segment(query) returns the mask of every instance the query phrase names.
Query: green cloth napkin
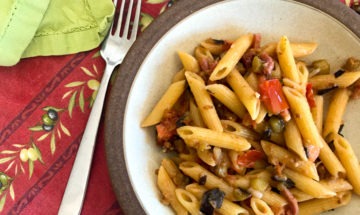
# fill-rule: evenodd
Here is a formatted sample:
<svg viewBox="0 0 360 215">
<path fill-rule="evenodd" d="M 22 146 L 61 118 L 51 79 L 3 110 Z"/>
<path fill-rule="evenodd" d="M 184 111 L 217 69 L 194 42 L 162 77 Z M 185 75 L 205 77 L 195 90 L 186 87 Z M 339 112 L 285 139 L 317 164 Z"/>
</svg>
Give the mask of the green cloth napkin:
<svg viewBox="0 0 360 215">
<path fill-rule="evenodd" d="M 92 49 L 98 46 L 107 34 L 115 9 L 112 0 L 1 0 L 0 15 L 0 65 L 9 66 L 16 64 L 22 58 L 37 56 L 60 55 L 75 53 Z"/>
</svg>

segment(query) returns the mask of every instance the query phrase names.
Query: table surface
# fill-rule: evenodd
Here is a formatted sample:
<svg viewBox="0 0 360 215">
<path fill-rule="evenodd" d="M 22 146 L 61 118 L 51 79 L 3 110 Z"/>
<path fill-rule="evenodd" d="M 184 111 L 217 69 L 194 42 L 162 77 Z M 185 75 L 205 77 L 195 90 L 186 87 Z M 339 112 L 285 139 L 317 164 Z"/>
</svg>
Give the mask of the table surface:
<svg viewBox="0 0 360 215">
<path fill-rule="evenodd" d="M 17 65 L 10 67 L 0 67 L 0 180 L 0 210 L 5 214 L 57 214 L 58 210 L 85 126 L 98 85 L 101 79 L 105 64 L 99 53 L 99 47 L 89 51 L 63 56 L 35 57 L 21 60 Z M 112 189 L 106 162 L 103 122 L 103 117 L 100 126 L 86 195 L 83 208 L 82 214 L 122 214 Z M 140 31 L 163 11 L 176 2 L 173 0 L 143 0 L 142 7 L 141 27 Z M 56 118 L 50 119 L 49 115 Z"/>
</svg>

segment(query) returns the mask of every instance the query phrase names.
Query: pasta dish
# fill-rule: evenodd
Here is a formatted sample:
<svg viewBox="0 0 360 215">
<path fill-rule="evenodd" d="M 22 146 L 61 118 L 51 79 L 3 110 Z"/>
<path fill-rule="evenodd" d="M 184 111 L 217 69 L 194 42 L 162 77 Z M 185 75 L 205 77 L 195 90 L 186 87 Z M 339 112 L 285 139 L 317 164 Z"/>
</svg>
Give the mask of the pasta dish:
<svg viewBox="0 0 360 215">
<path fill-rule="evenodd" d="M 291 42 L 285 35 L 273 43 L 261 44 L 261 34 L 247 33 L 232 41 L 210 38 L 203 41 L 196 46 L 193 53 L 177 52 L 182 67 L 174 76 L 172 82 L 150 113 L 141 123 L 141 127 L 155 127 L 158 146 L 171 155 L 162 160 L 157 171 L 157 185 L 162 196 L 161 201 L 171 207 L 176 214 L 233 214 L 278 215 L 317 214 L 349 204 L 352 195 L 360 195 L 360 168 L 358 159 L 348 140 L 341 132 L 344 125 L 343 117 L 348 103 L 360 96 L 360 60 L 353 57 L 345 59 L 343 68 L 331 68 L 326 59 L 315 59 L 311 62 L 306 62 L 302 59 L 316 51 L 318 43 L 308 42 Z M 328 98 L 330 105 L 324 105 Z"/>
</svg>

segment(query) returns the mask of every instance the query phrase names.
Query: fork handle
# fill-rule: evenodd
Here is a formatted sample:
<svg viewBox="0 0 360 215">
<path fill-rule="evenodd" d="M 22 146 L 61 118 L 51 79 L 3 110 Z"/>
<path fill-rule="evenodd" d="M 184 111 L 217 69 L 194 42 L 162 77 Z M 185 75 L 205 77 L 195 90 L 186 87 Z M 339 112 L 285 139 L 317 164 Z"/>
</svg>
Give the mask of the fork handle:
<svg viewBox="0 0 360 215">
<path fill-rule="evenodd" d="M 62 200 L 58 213 L 60 215 L 65 215 L 80 214 L 82 207 L 84 198 L 86 191 L 89 174 L 97 135 L 97 133 L 101 116 L 107 88 L 111 74 L 115 67 L 114 65 L 106 65 L 106 66 L 96 98 L 93 106 L 81 141 L 79 147 L 65 191 Z"/>
</svg>

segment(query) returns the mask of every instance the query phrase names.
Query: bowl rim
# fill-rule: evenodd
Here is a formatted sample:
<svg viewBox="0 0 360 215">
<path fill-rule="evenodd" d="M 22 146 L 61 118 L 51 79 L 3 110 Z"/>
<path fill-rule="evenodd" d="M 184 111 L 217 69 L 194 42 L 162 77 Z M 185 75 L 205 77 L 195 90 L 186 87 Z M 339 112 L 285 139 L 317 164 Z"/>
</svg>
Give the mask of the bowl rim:
<svg viewBox="0 0 360 215">
<path fill-rule="evenodd" d="M 113 189 L 117 200 L 124 214 L 146 214 L 133 189 L 127 172 L 123 144 L 123 132 L 124 112 L 126 108 L 127 98 L 137 72 L 146 56 L 161 38 L 164 34 L 180 21 L 193 13 L 203 8 L 216 3 L 224 1 L 225 0 L 204 0 L 200 1 L 194 0 L 183 0 L 177 2 L 154 20 L 138 38 L 130 49 L 123 62 L 119 67 L 115 69 L 115 78 L 110 90 L 106 103 L 105 112 L 105 148 L 107 164 Z M 357 36 L 360 38 L 360 26 L 354 23 L 360 23 L 360 16 L 338 0 L 330 0 L 325 3 L 321 0 L 280 0 L 283 1 L 292 1 L 304 4 L 320 10 L 338 20 L 353 32 Z"/>
</svg>

